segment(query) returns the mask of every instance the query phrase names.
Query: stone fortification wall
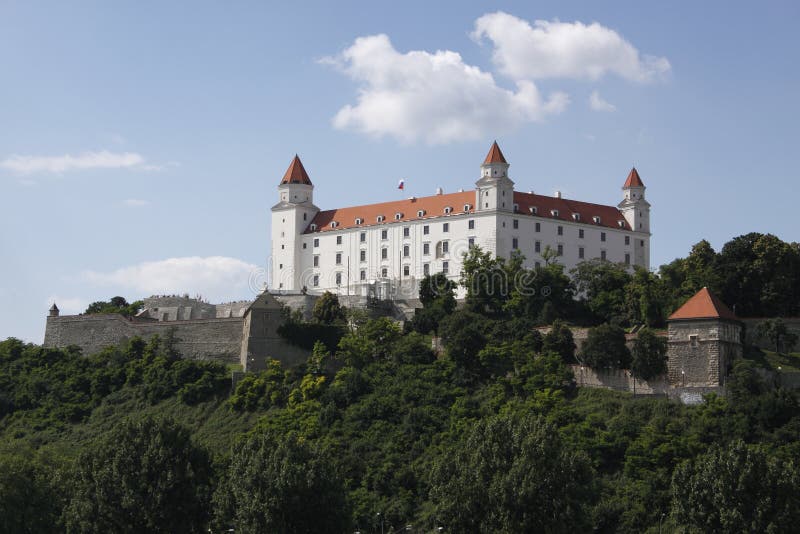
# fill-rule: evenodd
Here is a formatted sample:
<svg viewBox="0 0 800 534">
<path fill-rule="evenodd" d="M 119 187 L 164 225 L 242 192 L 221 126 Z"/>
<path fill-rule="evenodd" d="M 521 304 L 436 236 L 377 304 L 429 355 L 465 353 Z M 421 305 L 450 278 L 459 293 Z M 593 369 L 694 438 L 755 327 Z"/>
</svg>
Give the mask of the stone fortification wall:
<svg viewBox="0 0 800 534">
<path fill-rule="evenodd" d="M 85 355 L 95 353 L 108 346 L 115 346 L 135 336 L 147 339 L 157 334 L 163 337 L 172 330 L 176 343 L 175 348 L 187 358 L 200 359 L 211 359 L 233 363 L 238 363 L 242 339 L 243 318 L 217 319 L 201 319 L 185 321 L 141 321 L 131 320 L 117 314 L 100 314 L 98 315 L 48 317 L 45 335 L 44 345 L 51 347 L 80 346 Z"/>
<path fill-rule="evenodd" d="M 735 359 L 742 356 L 742 346 L 738 341 L 741 336 L 741 327 L 734 323 L 719 321 L 695 320 L 693 321 L 673 321 L 669 323 L 668 342 L 668 375 L 671 384 L 683 387 L 713 387 L 723 385 Z"/>
<path fill-rule="evenodd" d="M 161 321 L 182 321 L 200 319 L 242 317 L 252 301 L 239 301 L 220 304 L 211 304 L 186 296 L 152 296 L 144 299 L 144 308 L 139 317 L 153 319 Z"/>
<path fill-rule="evenodd" d="M 570 365 L 577 384 L 583 387 L 592 387 L 634 392 L 644 394 L 667 395 L 670 390 L 670 386 L 665 375 L 647 381 L 633 377 L 629 370 L 613 369 L 595 369 L 578 365 Z"/>
</svg>

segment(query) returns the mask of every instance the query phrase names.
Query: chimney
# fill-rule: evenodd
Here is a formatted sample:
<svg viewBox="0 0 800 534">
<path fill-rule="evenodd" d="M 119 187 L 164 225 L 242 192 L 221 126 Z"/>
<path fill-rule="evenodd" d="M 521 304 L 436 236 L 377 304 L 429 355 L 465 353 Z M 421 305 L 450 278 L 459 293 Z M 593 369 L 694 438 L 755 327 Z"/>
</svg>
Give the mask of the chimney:
<svg viewBox="0 0 800 534">
<path fill-rule="evenodd" d="M 436 191 L 436 195 L 442 195 L 443 193 L 443 189 L 441 187 L 437 187 Z"/>
<path fill-rule="evenodd" d="M 562 198 L 562 194 L 561 191 L 555 191 L 555 198 L 559 198 L 558 199 Z"/>
</svg>

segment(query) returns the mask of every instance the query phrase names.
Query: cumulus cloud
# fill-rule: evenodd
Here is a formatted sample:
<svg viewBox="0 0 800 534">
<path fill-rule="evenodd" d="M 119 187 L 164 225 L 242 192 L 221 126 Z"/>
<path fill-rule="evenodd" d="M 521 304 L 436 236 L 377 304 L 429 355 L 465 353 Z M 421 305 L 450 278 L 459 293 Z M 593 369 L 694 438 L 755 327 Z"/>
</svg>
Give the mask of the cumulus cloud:
<svg viewBox="0 0 800 534">
<path fill-rule="evenodd" d="M 45 172 L 54 173 L 60 173 L 78 170 L 101 169 L 138 168 L 145 170 L 160 170 L 159 166 L 147 164 L 144 157 L 137 153 L 128 152 L 116 153 L 105 150 L 96 152 L 87 152 L 77 155 L 45 156 L 13 155 L 8 157 L 0 162 L 0 167 L 21 174 L 41 173 Z"/>
<path fill-rule="evenodd" d="M 493 61 L 501 72 L 514 80 L 527 79 L 534 80 L 552 78 L 587 79 L 596 80 L 608 73 L 613 73 L 631 81 L 646 82 L 659 79 L 670 71 L 671 66 L 666 58 L 642 54 L 617 32 L 596 22 L 590 23 L 536 20 L 532 25 L 527 21 L 503 12 L 482 15 L 476 22 L 472 36 L 477 41 L 490 40 L 493 46 Z"/>
<path fill-rule="evenodd" d="M 335 128 L 353 130 L 379 137 L 389 135 L 403 142 L 412 142 L 422 139 L 430 145 L 485 137 L 487 131 L 498 132 L 563 111 L 570 100 L 565 93 L 557 92 L 544 99 L 532 81 L 518 80 L 514 91 L 498 86 L 492 74 L 465 63 L 459 53 L 446 50 L 432 53 L 425 51 L 398 52 L 393 46 L 388 36 L 382 34 L 357 38 L 351 46 L 334 58 L 326 58 L 321 62 L 335 65 L 360 85 L 357 103 L 341 108 L 332 120 Z"/>
<path fill-rule="evenodd" d="M 601 97 L 597 91 L 593 91 L 589 98 L 589 103 L 592 110 L 603 112 L 611 112 L 616 111 L 616 106 L 608 102 Z"/>
<path fill-rule="evenodd" d="M 262 269 L 255 265 L 231 257 L 214 256 L 210 257 L 181 257 L 141 263 L 108 272 L 85 271 L 82 276 L 89 282 L 99 286 L 110 286 L 120 293 L 124 290 L 133 291 L 140 295 L 163 294 L 200 294 L 209 299 L 220 301 L 228 300 L 246 292 L 255 293 L 250 288 L 254 277 L 260 275 Z"/>
</svg>

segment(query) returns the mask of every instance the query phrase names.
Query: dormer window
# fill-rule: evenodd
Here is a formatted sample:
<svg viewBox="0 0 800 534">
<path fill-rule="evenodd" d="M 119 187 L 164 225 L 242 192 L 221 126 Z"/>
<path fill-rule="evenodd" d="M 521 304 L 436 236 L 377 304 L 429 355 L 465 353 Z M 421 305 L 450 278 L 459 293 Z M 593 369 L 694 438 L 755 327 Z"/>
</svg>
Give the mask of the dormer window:
<svg viewBox="0 0 800 534">
<path fill-rule="evenodd" d="M 515 213 L 519 212 L 519 205 L 516 203 L 514 203 L 513 208 L 514 213 Z"/>
<path fill-rule="evenodd" d="M 618 220 L 618 224 L 620 228 L 624 228 L 625 226 L 625 221 L 623 220 Z"/>
<path fill-rule="evenodd" d="M 452 207 L 448 206 L 444 208 L 444 213 L 449 215 L 452 211 Z"/>
<path fill-rule="evenodd" d="M 529 210 L 532 215 L 536 215 L 538 212 L 538 208 L 535 206 L 531 206 L 530 205 Z"/>
<path fill-rule="evenodd" d="M 396 221 L 397 220 L 401 220 L 403 218 L 403 214 L 401 213 L 396 213 L 394 217 Z"/>
<path fill-rule="evenodd" d="M 424 210 L 419 210 L 417 213 L 417 217 L 424 217 L 426 213 L 426 211 Z"/>
<path fill-rule="evenodd" d="M 601 222 L 601 218 L 598 216 L 593 216 L 593 218 L 592 219 L 595 224 L 600 224 Z"/>
<path fill-rule="evenodd" d="M 361 225 L 363 223 L 363 219 L 361 218 L 356 218 L 355 220 L 355 224 L 357 225 Z"/>
<path fill-rule="evenodd" d="M 379 223 L 384 222 L 385 218 L 383 215 L 378 215 L 377 218 L 377 222 Z"/>
<path fill-rule="evenodd" d="M 330 224 L 331 228 L 335 228 L 339 226 L 339 223 L 336 221 L 332 221 Z"/>
<path fill-rule="evenodd" d="M 576 221 L 580 221 L 580 214 L 578 213 L 573 213 L 572 216 L 573 220 Z"/>
<path fill-rule="evenodd" d="M 551 215 L 556 218 L 559 217 L 559 210 L 555 209 L 552 209 L 551 211 Z"/>
<path fill-rule="evenodd" d="M 310 226 L 310 230 L 312 231 L 316 231 L 317 229 L 317 224 L 313 223 Z"/>
<path fill-rule="evenodd" d="M 463 211 L 465 212 L 469 212 L 472 208 L 472 205 L 470 204 L 465 204 L 463 207 Z"/>
</svg>

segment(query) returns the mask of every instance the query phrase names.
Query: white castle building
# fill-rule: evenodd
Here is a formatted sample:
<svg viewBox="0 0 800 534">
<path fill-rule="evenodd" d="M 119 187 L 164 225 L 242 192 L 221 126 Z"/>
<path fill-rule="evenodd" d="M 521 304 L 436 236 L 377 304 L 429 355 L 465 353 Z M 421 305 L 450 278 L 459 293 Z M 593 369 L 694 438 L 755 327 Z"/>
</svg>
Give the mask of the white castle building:
<svg viewBox="0 0 800 534">
<path fill-rule="evenodd" d="M 528 268 L 543 263 L 542 254 L 548 247 L 557 253 L 556 260 L 570 269 L 582 261 L 597 258 L 649 269 L 650 233 L 650 205 L 645 198 L 645 187 L 635 168 L 631 170 L 623 186 L 623 199 L 616 207 L 565 199 L 558 193 L 551 196 L 516 191 L 508 173 L 509 165 L 495 141 L 481 167 L 474 190 L 321 211 L 313 202 L 313 185 L 299 158 L 295 156 L 278 187 L 280 200 L 272 209 L 272 246 L 269 288 L 275 292 L 295 292 L 303 290 L 313 294 L 329 291 L 343 295 L 373 296 L 380 298 L 416 298 L 419 281 L 424 275 L 441 272 L 456 282 L 460 279 L 462 256 L 473 245 L 507 259 L 515 251 L 522 253 Z"/>
</svg>

